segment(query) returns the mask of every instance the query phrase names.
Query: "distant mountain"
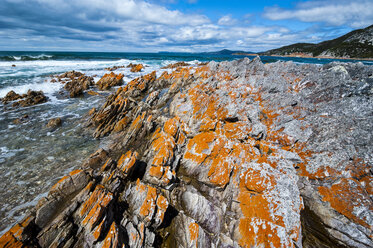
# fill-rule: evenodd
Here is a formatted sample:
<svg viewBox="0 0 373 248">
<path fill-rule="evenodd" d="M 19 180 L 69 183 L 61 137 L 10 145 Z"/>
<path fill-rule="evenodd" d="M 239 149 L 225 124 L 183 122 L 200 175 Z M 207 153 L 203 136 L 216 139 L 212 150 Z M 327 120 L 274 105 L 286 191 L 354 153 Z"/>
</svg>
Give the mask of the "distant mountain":
<svg viewBox="0 0 373 248">
<path fill-rule="evenodd" d="M 223 49 L 223 50 L 211 52 L 203 52 L 202 54 L 220 55 L 229 55 L 246 54 L 250 54 L 253 52 L 238 51 L 234 51 L 226 49 Z"/>
<path fill-rule="evenodd" d="M 314 57 L 319 56 L 344 57 L 349 58 L 373 58 L 373 25 L 366 28 L 355 30 L 335 39 L 322 42 L 317 44 L 307 43 L 298 43 L 294 44 L 271 50 L 261 53 L 261 55 L 289 55 L 312 56 Z"/>
</svg>

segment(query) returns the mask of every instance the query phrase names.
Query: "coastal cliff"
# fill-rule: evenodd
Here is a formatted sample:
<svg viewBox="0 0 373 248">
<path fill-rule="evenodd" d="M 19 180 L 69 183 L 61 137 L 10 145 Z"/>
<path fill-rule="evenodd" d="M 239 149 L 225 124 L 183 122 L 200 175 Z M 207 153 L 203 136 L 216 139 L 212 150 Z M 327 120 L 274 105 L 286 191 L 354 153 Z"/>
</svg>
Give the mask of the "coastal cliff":
<svg viewBox="0 0 373 248">
<path fill-rule="evenodd" d="M 373 68 L 359 63 L 333 63 L 322 66 L 279 62 L 266 65 L 256 58 L 229 62 L 214 62 L 198 67 L 179 67 L 158 77 L 156 72 L 134 79 L 111 95 L 101 108 L 92 110 L 86 126 L 93 129 L 95 138 L 109 136 L 110 141 L 105 148 L 94 153 L 76 170 L 62 178 L 22 221 L 14 226 L 0 238 L 0 247 L 311 247 L 373 247 L 373 187 L 372 182 L 373 140 Z"/>
</svg>

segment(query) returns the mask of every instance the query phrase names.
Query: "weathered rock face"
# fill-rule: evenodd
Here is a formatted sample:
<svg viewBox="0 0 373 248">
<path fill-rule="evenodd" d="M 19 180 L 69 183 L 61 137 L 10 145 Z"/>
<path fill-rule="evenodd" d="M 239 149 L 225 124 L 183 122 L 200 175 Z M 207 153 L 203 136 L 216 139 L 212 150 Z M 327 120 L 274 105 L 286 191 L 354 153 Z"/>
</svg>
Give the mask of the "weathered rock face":
<svg viewBox="0 0 373 248">
<path fill-rule="evenodd" d="M 54 118 L 50 120 L 49 120 L 46 126 L 47 127 L 53 129 L 54 129 L 62 125 L 62 121 L 61 118 L 57 117 L 58 118 Z"/>
<path fill-rule="evenodd" d="M 22 98 L 22 96 L 18 94 L 12 90 L 13 91 L 9 91 L 4 98 L 1 98 L 1 100 L 4 104 L 8 104 L 6 103 L 17 100 Z"/>
<path fill-rule="evenodd" d="M 185 62 L 181 61 L 182 62 L 178 62 L 171 64 L 170 64 L 166 66 L 162 67 L 162 69 L 174 69 L 178 67 L 189 66 L 191 65 Z"/>
<path fill-rule="evenodd" d="M 64 89 L 65 88 L 69 93 L 70 97 L 78 97 L 82 95 L 83 95 L 84 91 L 88 89 L 89 89 L 89 87 L 94 85 L 94 81 L 93 77 L 87 76 L 84 74 L 80 72 L 74 71 L 70 71 L 57 76 L 58 81 L 61 82 L 65 83 Z M 55 82 L 57 81 L 53 78 L 51 82 Z"/>
<path fill-rule="evenodd" d="M 130 71 L 133 72 L 139 72 L 145 67 L 141 64 L 134 64 L 130 63 L 127 67 L 127 68 L 131 68 Z"/>
<path fill-rule="evenodd" d="M 44 94 L 42 91 L 36 91 L 28 90 L 27 94 L 20 95 L 16 93 L 13 91 L 8 92 L 6 96 L 0 100 L 5 104 L 6 104 L 12 101 L 18 100 L 20 100 L 15 102 L 11 105 L 14 107 L 20 107 L 18 106 L 25 107 L 30 106 L 46 102 L 48 99 Z"/>
<path fill-rule="evenodd" d="M 123 81 L 123 75 L 121 74 L 117 75 L 112 72 L 108 74 L 105 74 L 97 83 L 97 87 L 101 90 L 106 90 L 114 86 L 122 85 Z"/>
<path fill-rule="evenodd" d="M 101 109 L 93 112 L 88 126 L 96 126 L 95 137 L 110 135 L 111 143 L 106 150 L 99 150 L 84 163 L 81 170 L 74 171 L 59 181 L 26 218 L 0 238 L 0 247 L 32 246 L 49 247 L 242 247 L 373 247 L 372 163 L 373 159 L 373 99 L 372 67 L 357 64 L 299 65 L 281 62 L 263 65 L 258 59 L 246 60 L 216 63 L 196 68 L 179 68 L 171 73 L 166 72 L 157 79 L 155 72 L 133 80 L 110 97 Z"/>
</svg>

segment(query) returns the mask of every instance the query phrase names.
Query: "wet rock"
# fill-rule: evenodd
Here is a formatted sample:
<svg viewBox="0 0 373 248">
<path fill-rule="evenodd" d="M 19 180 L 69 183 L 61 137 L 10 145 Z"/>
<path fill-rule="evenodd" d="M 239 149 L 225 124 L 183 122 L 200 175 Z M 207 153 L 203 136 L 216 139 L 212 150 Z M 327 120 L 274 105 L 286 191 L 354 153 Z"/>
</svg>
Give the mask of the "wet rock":
<svg viewBox="0 0 373 248">
<path fill-rule="evenodd" d="M 101 95 L 99 93 L 91 90 L 86 92 L 88 93 L 87 94 L 94 96 L 97 95 Z"/>
<path fill-rule="evenodd" d="M 12 67 L 16 67 L 16 65 L 14 64 L 12 64 Z"/>
<path fill-rule="evenodd" d="M 83 95 L 83 92 L 89 88 L 90 86 L 94 85 L 94 82 L 93 77 L 85 76 L 86 75 L 82 75 L 77 78 L 74 78 L 70 81 L 65 84 L 64 88 L 69 91 L 70 97 L 77 97 Z"/>
<path fill-rule="evenodd" d="M 96 83 L 97 87 L 101 90 L 106 90 L 110 88 L 115 86 L 122 85 L 123 83 L 123 75 L 121 74 L 117 75 L 112 72 L 110 74 L 106 74 Z"/>
<path fill-rule="evenodd" d="M 84 74 L 80 72 L 76 71 L 73 70 L 73 71 L 66 72 L 56 77 L 60 79 L 64 78 L 68 78 L 72 80 L 72 79 L 82 77 L 80 76 L 84 76 Z"/>
<path fill-rule="evenodd" d="M 22 100 L 17 101 L 12 104 L 13 107 L 20 107 L 18 106 L 25 107 L 30 106 L 38 104 L 45 103 L 46 102 L 48 98 L 46 97 L 42 91 L 36 91 L 28 90 L 27 94 L 24 94 L 21 96 L 17 94 L 13 91 L 9 92 L 6 97 L 3 98 L 3 102 L 8 103 L 8 100 L 13 101 L 9 99 L 20 99 Z"/>
<path fill-rule="evenodd" d="M 95 128 L 95 137 L 108 136 L 107 150 L 100 149 L 89 157 L 78 170 L 61 179 L 39 203 L 29 216 L 32 221 L 18 224 L 0 238 L 0 244 L 72 247 L 152 247 L 156 246 L 177 247 L 373 247 L 372 218 L 373 214 L 372 189 L 373 139 L 372 99 L 361 88 L 373 70 L 371 66 L 344 64 L 334 64 L 326 66 L 308 65 L 280 62 L 265 65 L 257 58 L 221 63 L 211 62 L 207 65 L 193 68 L 180 67 L 157 78 L 155 72 L 133 80 L 108 97 L 104 105 L 91 113 L 87 126 Z"/>
<path fill-rule="evenodd" d="M 166 66 L 162 67 L 162 69 L 173 69 L 178 67 L 189 66 L 191 65 L 187 63 L 182 61 L 183 62 L 178 62 L 171 64 L 170 64 Z"/>
<path fill-rule="evenodd" d="M 115 66 L 111 67 L 105 68 L 105 70 L 112 71 L 122 68 L 126 68 L 126 66 Z"/>
<path fill-rule="evenodd" d="M 51 80 L 51 83 L 56 82 L 56 78 L 59 82 L 65 83 L 64 88 L 69 92 L 69 96 L 72 97 L 78 97 L 83 95 L 84 91 L 89 89 L 90 87 L 94 85 L 94 81 L 93 77 L 89 76 L 87 76 L 84 74 L 80 72 L 74 71 L 69 71 L 57 76 L 57 77 Z"/>
<path fill-rule="evenodd" d="M 9 91 L 4 98 L 1 98 L 1 100 L 4 104 L 8 104 L 6 103 L 17 100 L 22 98 L 22 96 L 16 93 L 12 90 L 13 91 Z"/>
<path fill-rule="evenodd" d="M 48 122 L 46 126 L 46 127 L 54 129 L 62 125 L 62 121 L 61 118 L 57 117 L 58 118 L 54 118 L 49 121 Z"/>
<path fill-rule="evenodd" d="M 131 63 L 126 67 L 131 69 L 129 70 L 132 72 L 139 72 L 145 67 L 141 64 L 133 64 Z"/>
<path fill-rule="evenodd" d="M 102 166 L 104 162 L 108 159 L 108 153 L 104 149 L 100 149 L 95 152 L 96 153 L 91 154 L 89 158 L 83 163 L 82 167 L 86 168 L 87 167 L 91 168 L 96 169 Z"/>
</svg>

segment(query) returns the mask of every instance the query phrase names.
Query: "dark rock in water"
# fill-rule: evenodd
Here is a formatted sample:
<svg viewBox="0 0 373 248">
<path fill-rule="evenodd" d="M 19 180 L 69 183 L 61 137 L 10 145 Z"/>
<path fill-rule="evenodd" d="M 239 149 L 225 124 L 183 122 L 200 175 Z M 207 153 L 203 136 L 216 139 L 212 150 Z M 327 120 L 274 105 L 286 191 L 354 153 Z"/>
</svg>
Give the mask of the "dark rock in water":
<svg viewBox="0 0 373 248">
<path fill-rule="evenodd" d="M 106 74 L 96 83 L 97 87 L 101 90 L 106 90 L 114 86 L 122 85 L 123 83 L 123 76 L 122 74 L 118 74 L 118 75 L 112 72 L 108 74 Z"/>
<path fill-rule="evenodd" d="M 64 177 L 52 187 L 47 197 L 42 199 L 26 218 L 12 228 L 0 238 L 0 247 L 26 246 L 43 247 L 285 247 L 373 247 L 373 212 L 372 189 L 373 143 L 372 88 L 369 78 L 373 70 L 372 66 L 336 63 L 326 66 L 300 65 L 289 62 L 264 64 L 258 59 L 213 63 L 195 68 L 179 67 L 171 73 L 164 72 L 158 79 L 155 72 L 133 80 L 109 97 L 101 108 L 93 112 L 86 126 L 96 128 L 95 137 L 108 136 L 108 145 L 90 156 L 79 169 Z"/>
<path fill-rule="evenodd" d="M 90 86 L 94 85 L 94 81 L 93 77 L 85 76 L 86 75 L 82 75 L 77 78 L 73 78 L 73 79 L 65 84 L 64 88 L 69 91 L 70 95 L 70 97 L 77 97 L 82 95 L 85 89 L 86 91 Z"/>
<path fill-rule="evenodd" d="M 94 85 L 94 81 L 93 77 L 87 76 L 83 73 L 75 71 L 69 71 L 57 76 L 56 78 L 57 78 L 58 82 L 61 82 L 65 84 L 64 88 L 69 92 L 69 96 L 72 97 L 78 97 L 82 95 L 83 95 L 84 91 L 88 89 L 92 86 Z M 51 79 L 51 83 L 56 82 L 56 79 Z"/>
<path fill-rule="evenodd" d="M 191 65 L 187 63 L 182 61 L 183 62 L 178 62 L 171 64 L 170 64 L 166 66 L 162 67 L 162 69 L 173 69 L 179 67 L 189 66 Z"/>
<path fill-rule="evenodd" d="M 46 102 L 48 98 L 44 95 L 42 91 L 36 91 L 28 90 L 27 94 L 20 95 L 16 93 L 13 91 L 8 92 L 6 96 L 0 100 L 5 104 L 6 104 L 12 101 L 19 100 L 19 101 L 13 103 L 12 106 L 15 107 L 21 106 L 22 107 L 30 106 Z"/>
<path fill-rule="evenodd" d="M 15 119 L 13 122 L 15 124 L 20 124 L 24 122 L 27 122 L 29 120 L 29 116 L 26 114 L 20 118 Z"/>
<path fill-rule="evenodd" d="M 54 118 L 49 121 L 46 126 L 46 127 L 54 129 L 62 125 L 62 121 L 61 118 L 57 117 L 58 118 Z"/>
<path fill-rule="evenodd" d="M 16 65 L 14 64 L 12 64 L 12 67 L 16 67 Z"/>
<path fill-rule="evenodd" d="M 16 93 L 12 90 L 13 91 L 9 91 L 4 98 L 1 98 L 1 100 L 4 104 L 8 104 L 6 103 L 17 100 L 22 98 L 22 96 Z"/>
<path fill-rule="evenodd" d="M 30 106 L 47 102 L 47 98 L 42 91 L 36 91 L 28 90 L 27 94 L 25 94 L 22 96 L 22 100 L 16 102 L 11 106 L 15 107 L 19 106 L 23 107 Z"/>
<path fill-rule="evenodd" d="M 112 71 L 122 68 L 126 68 L 126 66 L 115 66 L 111 67 L 105 68 L 105 70 Z"/>
<path fill-rule="evenodd" d="M 131 68 L 130 71 L 133 72 L 139 72 L 145 67 L 141 64 L 134 64 L 130 63 L 127 67 L 127 68 Z"/>
<path fill-rule="evenodd" d="M 84 76 L 84 74 L 80 72 L 74 71 L 68 71 L 70 72 L 66 72 L 56 77 L 60 79 L 64 78 L 68 78 L 72 80 L 73 79 L 78 78 L 82 76 Z"/>
</svg>

